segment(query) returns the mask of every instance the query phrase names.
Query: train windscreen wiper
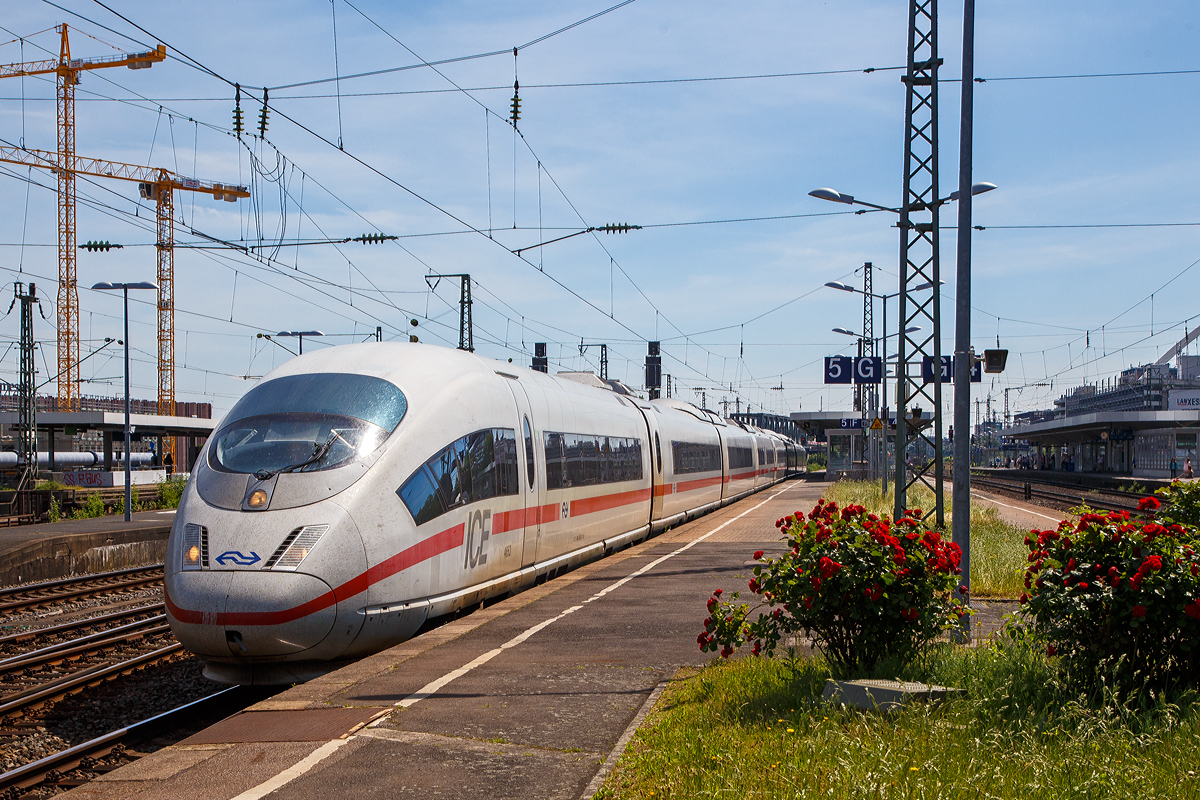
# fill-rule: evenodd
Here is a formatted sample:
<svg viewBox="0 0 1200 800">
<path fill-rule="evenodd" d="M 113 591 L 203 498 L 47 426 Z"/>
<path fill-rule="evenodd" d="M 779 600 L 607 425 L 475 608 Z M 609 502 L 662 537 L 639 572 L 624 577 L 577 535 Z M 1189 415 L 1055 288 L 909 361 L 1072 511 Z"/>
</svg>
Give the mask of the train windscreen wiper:
<svg viewBox="0 0 1200 800">
<path fill-rule="evenodd" d="M 337 430 L 333 430 L 330 436 L 323 444 L 316 446 L 313 455 L 307 460 L 275 470 L 259 470 L 254 473 L 254 477 L 260 481 L 265 481 L 279 474 L 293 472 L 318 462 L 323 459 L 337 439 L 342 438 Z"/>
</svg>

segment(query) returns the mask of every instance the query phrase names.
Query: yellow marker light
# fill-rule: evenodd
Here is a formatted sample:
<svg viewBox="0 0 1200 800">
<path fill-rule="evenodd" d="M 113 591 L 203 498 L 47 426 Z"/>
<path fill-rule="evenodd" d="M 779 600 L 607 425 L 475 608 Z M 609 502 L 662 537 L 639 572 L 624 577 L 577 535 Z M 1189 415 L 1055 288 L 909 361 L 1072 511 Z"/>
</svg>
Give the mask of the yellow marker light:
<svg viewBox="0 0 1200 800">
<path fill-rule="evenodd" d="M 199 563 L 200 555 L 200 550 L 198 546 L 192 545 L 187 552 L 187 563 L 190 565 L 194 565 Z"/>
<path fill-rule="evenodd" d="M 264 507 L 267 503 L 268 499 L 267 493 L 261 489 L 257 489 L 252 492 L 248 500 L 247 505 L 251 508 L 256 509 Z"/>
</svg>

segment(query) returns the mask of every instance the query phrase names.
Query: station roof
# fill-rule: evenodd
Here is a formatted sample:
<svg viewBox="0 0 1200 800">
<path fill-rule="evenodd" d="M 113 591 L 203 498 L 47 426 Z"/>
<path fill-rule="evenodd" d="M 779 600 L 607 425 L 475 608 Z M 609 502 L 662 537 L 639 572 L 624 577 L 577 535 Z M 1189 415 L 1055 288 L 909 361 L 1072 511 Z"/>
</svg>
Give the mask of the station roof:
<svg viewBox="0 0 1200 800">
<path fill-rule="evenodd" d="M 1056 443 L 1099 440 L 1101 431 L 1111 434 L 1116 431 L 1136 431 L 1178 427 L 1200 427 L 1200 411 L 1158 411 L 1146 410 L 1105 412 L 1069 416 L 1035 423 L 1004 428 L 1000 434 L 1005 437 L 1039 443 Z"/>
<path fill-rule="evenodd" d="M 130 425 L 140 434 L 182 436 L 207 436 L 211 434 L 219 420 L 195 417 L 164 416 L 148 414 L 130 414 Z M 79 430 L 124 431 L 124 413 L 107 411 L 56 412 L 42 411 L 37 414 L 36 419 L 38 430 L 71 427 Z M 19 414 L 15 412 L 0 412 L 0 425 L 19 425 Z"/>
</svg>

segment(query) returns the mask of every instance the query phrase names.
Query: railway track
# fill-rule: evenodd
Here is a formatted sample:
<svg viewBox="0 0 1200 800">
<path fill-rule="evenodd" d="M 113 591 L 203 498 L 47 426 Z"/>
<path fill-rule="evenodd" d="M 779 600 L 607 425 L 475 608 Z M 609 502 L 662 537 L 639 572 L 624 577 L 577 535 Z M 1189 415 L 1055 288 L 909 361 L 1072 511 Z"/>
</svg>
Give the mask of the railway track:
<svg viewBox="0 0 1200 800">
<path fill-rule="evenodd" d="M 0 590 L 0 623 L 13 632 L 0 636 L 0 768 L 17 767 L 8 775 L 0 776 L 0 798 L 18 796 L 34 785 L 55 785 L 54 792 L 90 779 L 64 776 L 68 769 L 104 771 L 97 759 L 114 754 L 122 764 L 121 749 L 133 738 L 148 736 L 148 731 L 180 727 L 184 715 L 199 712 L 206 704 L 188 703 L 166 714 L 151 714 L 218 689 L 200 676 L 199 665 L 171 634 L 161 597 L 154 596 L 163 577 L 161 564 Z M 138 711 L 148 719 L 131 726 L 125 725 Z"/>
<path fill-rule="evenodd" d="M 143 567 L 27 585 L 0 590 L 0 616 L 10 616 L 19 612 L 73 600 L 126 591 L 160 583 L 163 576 L 163 564 Z"/>
<path fill-rule="evenodd" d="M 1045 501 L 1062 510 L 1084 505 L 1097 509 L 1116 511 L 1137 511 L 1138 502 L 1146 495 L 1115 490 L 1089 490 L 1083 487 L 1051 482 L 1022 482 L 971 474 L 972 487 L 1000 492 L 1020 499 Z"/>
<path fill-rule="evenodd" d="M 62 751 L 0 774 L 0 798 L 16 798 L 33 789 L 44 786 L 59 789 L 69 789 L 88 782 L 97 775 L 110 771 L 143 755 L 130 747 L 167 732 L 195 726 L 199 721 L 227 716 L 258 699 L 261 692 L 236 685 L 68 748 Z"/>
</svg>

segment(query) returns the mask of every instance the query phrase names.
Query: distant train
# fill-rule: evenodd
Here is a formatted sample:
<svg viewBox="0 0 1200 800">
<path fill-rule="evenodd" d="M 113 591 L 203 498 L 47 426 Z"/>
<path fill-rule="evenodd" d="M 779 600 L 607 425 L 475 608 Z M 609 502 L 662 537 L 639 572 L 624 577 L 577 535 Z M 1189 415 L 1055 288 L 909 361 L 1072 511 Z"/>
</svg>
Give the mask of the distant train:
<svg viewBox="0 0 1200 800">
<path fill-rule="evenodd" d="M 168 618 L 179 641 L 206 661 L 205 675 L 226 683 L 287 683 L 308 679 L 346 660 L 389 647 L 411 636 L 427 620 L 525 587 L 771 485 L 806 465 L 805 451 L 792 441 L 675 400 L 643 401 L 585 374 L 594 386 L 453 350 L 418 344 L 370 343 L 321 349 L 282 364 L 239 400 L 206 443 L 182 498 L 167 546 L 165 589 Z"/>
</svg>

